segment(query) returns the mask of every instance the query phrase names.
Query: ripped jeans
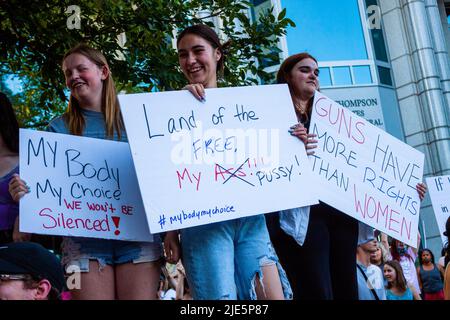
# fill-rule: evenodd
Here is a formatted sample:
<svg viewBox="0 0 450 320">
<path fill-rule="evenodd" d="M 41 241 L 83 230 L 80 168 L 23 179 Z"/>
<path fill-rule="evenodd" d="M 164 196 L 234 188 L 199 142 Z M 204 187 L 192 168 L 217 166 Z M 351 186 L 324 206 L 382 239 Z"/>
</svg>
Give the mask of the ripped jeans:
<svg viewBox="0 0 450 320">
<path fill-rule="evenodd" d="M 80 272 L 89 272 L 89 260 L 96 260 L 99 264 L 99 272 L 107 265 L 113 265 L 133 262 L 134 264 L 141 263 L 158 261 L 163 256 L 163 251 L 160 237 L 155 235 L 154 242 L 140 242 L 80 237 L 64 237 L 62 244 L 62 263 L 66 269 L 69 267 L 75 267 L 79 268 Z"/>
<path fill-rule="evenodd" d="M 270 241 L 264 216 L 258 215 L 183 229 L 181 231 L 182 260 L 193 298 L 197 300 L 217 300 L 221 299 L 240 300 L 256 300 L 255 282 L 257 274 L 261 285 L 263 276 L 261 268 L 270 265 L 277 265 L 285 299 L 292 299 L 292 291 L 286 275 L 280 264 Z"/>
</svg>

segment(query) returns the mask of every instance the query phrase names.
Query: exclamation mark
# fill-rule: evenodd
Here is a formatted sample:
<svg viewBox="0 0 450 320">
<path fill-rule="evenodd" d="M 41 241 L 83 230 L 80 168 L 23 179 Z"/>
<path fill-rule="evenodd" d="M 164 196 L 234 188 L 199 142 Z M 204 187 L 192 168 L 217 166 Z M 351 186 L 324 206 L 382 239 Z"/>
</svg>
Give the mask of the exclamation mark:
<svg viewBox="0 0 450 320">
<path fill-rule="evenodd" d="M 295 155 L 295 159 L 298 166 L 300 166 L 297 156 L 298 155 Z"/>
<path fill-rule="evenodd" d="M 116 228 L 119 228 L 120 217 L 111 217 Z M 113 233 L 117 236 L 121 233 L 119 232 L 121 231 L 117 230 Z"/>
<path fill-rule="evenodd" d="M 300 167 L 300 164 L 298 160 L 297 155 L 295 155 L 295 159 L 298 166 Z M 301 175 L 301 172 L 299 172 L 299 175 Z"/>
</svg>

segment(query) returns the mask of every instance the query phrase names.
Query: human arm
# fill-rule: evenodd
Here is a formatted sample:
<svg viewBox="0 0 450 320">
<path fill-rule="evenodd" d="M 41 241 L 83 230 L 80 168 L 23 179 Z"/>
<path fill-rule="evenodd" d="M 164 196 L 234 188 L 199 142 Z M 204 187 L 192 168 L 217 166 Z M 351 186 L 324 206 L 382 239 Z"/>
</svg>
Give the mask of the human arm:
<svg viewBox="0 0 450 320">
<path fill-rule="evenodd" d="M 423 286 L 422 281 L 420 275 L 420 267 L 417 267 L 416 269 L 418 282 L 420 290 L 423 291 Z"/>
<path fill-rule="evenodd" d="M 438 263 L 438 265 L 437 263 L 438 269 L 440 273 L 442 279 L 444 279 L 445 275 L 445 270 L 442 266 L 442 265 Z"/>
<path fill-rule="evenodd" d="M 413 285 L 409 284 L 408 285 L 408 286 L 411 291 L 413 295 L 413 299 L 416 300 L 422 300 L 422 299 L 416 290 Z"/>
<path fill-rule="evenodd" d="M 171 263 L 172 264 L 176 264 L 180 258 L 180 244 L 178 235 L 178 231 L 168 231 L 164 239 L 164 249 L 166 257 L 167 262 Z"/>
<path fill-rule="evenodd" d="M 26 242 L 31 240 L 32 233 L 19 232 L 19 216 L 17 216 L 14 225 L 12 237 L 14 242 Z"/>
<path fill-rule="evenodd" d="M 416 248 L 411 247 L 412 252 L 413 250 L 414 256 L 414 261 L 417 258 L 418 252 L 420 245 L 421 239 L 420 232 L 418 232 L 417 235 L 417 243 Z"/>
<path fill-rule="evenodd" d="M 381 244 L 384 247 L 387 254 L 387 261 L 388 261 L 392 260 L 392 256 L 390 252 L 390 249 L 388 240 L 388 236 L 384 233 L 381 232 Z"/>
</svg>

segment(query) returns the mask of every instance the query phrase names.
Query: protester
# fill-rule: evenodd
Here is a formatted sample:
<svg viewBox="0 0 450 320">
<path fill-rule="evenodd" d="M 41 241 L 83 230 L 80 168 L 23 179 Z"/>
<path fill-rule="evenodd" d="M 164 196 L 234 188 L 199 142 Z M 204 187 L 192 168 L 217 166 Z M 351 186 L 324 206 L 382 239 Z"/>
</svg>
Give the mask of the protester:
<svg viewBox="0 0 450 320">
<path fill-rule="evenodd" d="M 81 272 L 81 288 L 71 290 L 72 299 L 157 299 L 158 284 L 160 273 L 160 261 L 162 254 L 162 247 L 159 237 L 155 237 L 155 242 L 137 242 L 75 237 L 64 237 L 62 245 L 63 263 L 66 267 L 75 265 Z M 119 104 L 109 66 L 103 53 L 84 44 L 80 44 L 67 52 L 63 59 L 62 67 L 65 77 L 67 86 L 71 92 L 67 113 L 51 121 L 47 129 L 52 132 L 121 141 L 127 141 Z M 16 201 L 27 192 L 26 183 L 17 176 L 10 182 L 10 193 Z"/>
<path fill-rule="evenodd" d="M 402 268 L 403 273 L 408 283 L 414 286 L 415 290 L 418 294 L 421 294 L 416 269 L 415 262 L 417 258 L 417 249 L 411 247 L 398 240 L 393 239 L 391 249 L 391 255 L 393 259 L 399 262 Z M 420 244 L 420 234 L 418 234 L 418 238 L 417 247 L 418 248 Z"/>
<path fill-rule="evenodd" d="M 185 268 L 189 285 L 194 299 L 287 299 L 291 298 L 291 290 L 285 274 L 278 261 L 271 245 L 263 214 L 238 219 L 182 229 L 181 234 L 182 261 Z M 225 56 L 223 48 L 217 35 L 211 28 L 205 25 L 195 25 L 185 29 L 178 35 L 177 44 L 180 66 L 189 83 L 184 89 L 188 90 L 198 99 L 202 101 L 207 100 L 205 88 L 217 88 L 217 74 L 221 74 L 223 68 Z M 170 231 L 165 238 L 165 246 L 166 252 L 173 263 L 178 259 L 179 255 L 177 248 L 178 234 Z"/>
<path fill-rule="evenodd" d="M 401 266 L 399 262 L 395 260 L 387 261 L 384 267 L 384 275 L 387 280 L 388 284 L 386 288 L 386 294 L 387 300 L 421 300 L 420 296 L 413 285 L 407 282 L 405 277 Z"/>
<path fill-rule="evenodd" d="M 444 234 L 447 238 L 446 255 L 444 266 L 445 264 L 444 281 L 444 294 L 445 300 L 450 300 L 450 248 L 450 218 L 449 216 L 446 222 Z"/>
<path fill-rule="evenodd" d="M 5 94 L 0 92 L 0 244 L 7 243 L 14 241 L 24 241 L 29 240 L 30 236 L 29 234 L 19 232 L 19 206 L 12 198 L 8 190 L 8 185 L 14 174 L 19 173 L 19 126 L 12 106 L 9 100 Z"/>
<path fill-rule="evenodd" d="M 438 261 L 438 265 L 439 271 L 440 271 L 443 276 L 445 272 L 445 260 L 447 252 L 447 249 L 448 243 L 446 243 L 441 250 L 441 256 Z"/>
<path fill-rule="evenodd" d="M 443 276 L 435 262 L 434 256 L 431 250 L 427 249 L 424 249 L 419 252 L 419 267 L 417 267 L 417 274 L 420 288 L 423 294 L 424 300 L 444 300 L 443 283 Z"/>
<path fill-rule="evenodd" d="M 271 239 L 282 264 L 285 268 L 293 288 L 294 298 L 299 299 L 321 299 L 356 300 L 358 296 L 356 270 L 354 254 L 356 251 L 358 235 L 358 224 L 357 220 L 321 201 L 318 205 L 288 210 L 266 215 L 267 223 Z M 312 114 L 312 106 L 316 90 L 319 90 L 319 69 L 317 60 L 308 53 L 300 53 L 288 57 L 282 64 L 277 75 L 277 83 L 287 83 L 289 88 L 298 122 L 289 129 L 290 133 L 302 141 L 308 155 L 312 155 L 317 145 L 316 135 L 308 133 Z M 416 188 L 422 200 L 426 189 L 425 184 L 418 184 Z M 294 222 L 285 217 L 294 216 Z"/>
<path fill-rule="evenodd" d="M 370 259 L 371 264 L 378 266 L 382 271 L 384 269 L 384 265 L 387 261 L 392 260 L 392 258 L 389 253 L 381 242 L 377 241 L 376 247 L 377 247 L 376 251 L 372 253 L 371 252 Z"/>
<path fill-rule="evenodd" d="M 383 273 L 379 267 L 371 263 L 371 255 L 377 251 L 378 247 L 378 243 L 374 236 L 373 228 L 370 227 L 360 222 L 359 227 L 358 245 L 356 253 L 357 261 L 357 272 L 358 294 L 359 300 L 386 300 L 386 296 L 384 288 Z"/>
<path fill-rule="evenodd" d="M 21 242 L 19 243 L 12 243 L 0 246 L 0 300 L 59 300 L 64 288 L 64 275 L 60 262 L 56 256 L 39 244 L 30 242 Z"/>
</svg>

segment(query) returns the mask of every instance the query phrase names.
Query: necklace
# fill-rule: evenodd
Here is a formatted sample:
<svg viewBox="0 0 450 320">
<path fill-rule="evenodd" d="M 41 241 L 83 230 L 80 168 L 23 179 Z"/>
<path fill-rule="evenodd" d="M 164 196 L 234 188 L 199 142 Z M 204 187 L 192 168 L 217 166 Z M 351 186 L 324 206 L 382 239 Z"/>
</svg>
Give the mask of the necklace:
<svg viewBox="0 0 450 320">
<path fill-rule="evenodd" d="M 294 103 L 295 110 L 299 113 L 303 115 L 306 114 L 306 108 L 301 106 L 300 104 Z"/>
</svg>

